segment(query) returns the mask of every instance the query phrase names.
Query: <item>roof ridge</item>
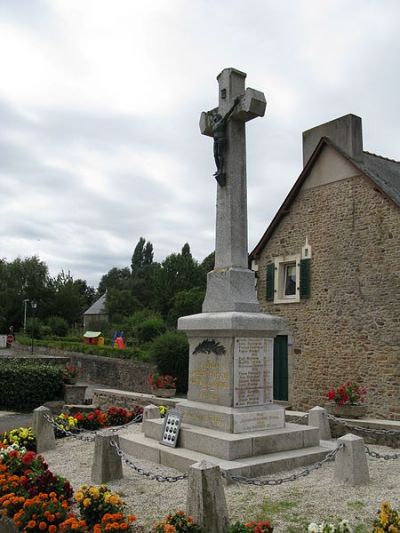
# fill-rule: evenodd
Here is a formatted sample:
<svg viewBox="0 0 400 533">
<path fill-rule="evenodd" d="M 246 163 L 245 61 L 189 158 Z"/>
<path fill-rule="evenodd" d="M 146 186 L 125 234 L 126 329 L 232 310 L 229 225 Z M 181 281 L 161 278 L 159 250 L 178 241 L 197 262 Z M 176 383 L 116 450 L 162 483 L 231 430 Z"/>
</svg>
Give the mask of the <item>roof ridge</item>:
<svg viewBox="0 0 400 533">
<path fill-rule="evenodd" d="M 385 160 L 392 162 L 394 162 L 400 164 L 400 161 L 394 160 L 394 159 L 383 156 L 364 150 L 363 149 L 363 153 L 365 153 L 379 158 Z"/>
</svg>

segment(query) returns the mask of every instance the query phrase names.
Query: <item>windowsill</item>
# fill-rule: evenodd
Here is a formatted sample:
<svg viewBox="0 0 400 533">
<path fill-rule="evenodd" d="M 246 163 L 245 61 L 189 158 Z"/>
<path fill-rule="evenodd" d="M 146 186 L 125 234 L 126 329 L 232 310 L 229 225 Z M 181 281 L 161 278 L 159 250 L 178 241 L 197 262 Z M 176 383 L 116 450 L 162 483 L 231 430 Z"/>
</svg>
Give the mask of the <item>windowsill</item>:
<svg viewBox="0 0 400 533">
<path fill-rule="evenodd" d="M 300 302 L 300 298 L 298 297 L 294 298 L 277 298 L 271 303 L 278 304 L 285 304 L 298 303 Z"/>
</svg>

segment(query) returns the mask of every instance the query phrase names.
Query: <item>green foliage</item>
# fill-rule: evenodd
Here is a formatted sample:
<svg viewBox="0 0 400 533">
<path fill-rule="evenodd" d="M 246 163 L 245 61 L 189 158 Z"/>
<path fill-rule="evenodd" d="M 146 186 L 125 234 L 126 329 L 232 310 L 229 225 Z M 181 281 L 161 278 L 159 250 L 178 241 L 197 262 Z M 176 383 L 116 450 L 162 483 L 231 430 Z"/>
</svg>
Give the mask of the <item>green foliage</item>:
<svg viewBox="0 0 400 533">
<path fill-rule="evenodd" d="M 94 355 L 124 359 L 135 359 L 145 361 L 149 360 L 149 356 L 146 351 L 138 347 L 133 347 L 122 350 L 115 349 L 109 345 L 102 346 L 92 345 L 86 345 L 81 341 L 77 340 L 55 339 L 46 339 L 48 338 L 35 341 L 35 346 L 41 346 L 56 349 Z M 30 338 L 18 335 L 17 342 L 23 345 L 30 345 L 31 341 Z"/>
<path fill-rule="evenodd" d="M 32 330 L 33 332 L 33 337 L 36 339 L 40 339 L 42 335 L 42 327 L 43 327 L 42 323 L 39 318 L 35 317 L 28 319 L 27 322 L 27 326 L 26 330 L 28 335 L 32 338 Z"/>
<path fill-rule="evenodd" d="M 205 292 L 202 288 L 193 288 L 188 290 L 178 292 L 173 299 L 173 303 L 168 315 L 168 324 L 173 327 L 176 327 L 178 318 L 189 315 L 201 313 L 203 300 L 204 300 Z"/>
<path fill-rule="evenodd" d="M 204 270 L 199 264 L 191 255 L 189 246 L 185 244 L 180 254 L 171 254 L 163 261 L 154 281 L 155 282 L 157 302 L 157 308 L 163 316 L 167 316 L 173 306 L 175 296 L 178 292 L 190 290 L 194 288 L 204 289 L 206 284 L 206 276 Z"/>
<path fill-rule="evenodd" d="M 50 326 L 46 325 L 42 325 L 40 331 L 40 338 L 49 337 L 52 335 L 52 330 Z"/>
<path fill-rule="evenodd" d="M 37 407 L 48 401 L 61 398 L 63 393 L 63 385 L 62 368 L 58 366 L 20 361 L 14 359 L 0 362 L 0 382 L 2 385 L 0 388 L 0 406 L 21 410 Z"/>
<path fill-rule="evenodd" d="M 67 335 L 68 331 L 68 325 L 67 321 L 63 318 L 59 316 L 52 316 L 47 319 L 47 324 L 51 329 L 51 334 L 60 337 L 64 337 Z"/>
<path fill-rule="evenodd" d="M 154 339 L 150 349 L 150 353 L 152 358 L 157 365 L 158 371 L 162 374 L 168 374 L 177 378 L 177 391 L 183 393 L 187 392 L 188 386 L 189 347 L 185 334 L 178 332 L 167 332 L 162 335 Z"/>
<path fill-rule="evenodd" d="M 133 313 L 142 307 L 141 303 L 132 294 L 130 290 L 126 289 L 120 289 L 110 288 L 107 292 L 105 308 L 111 321 L 118 321 Z"/>
<path fill-rule="evenodd" d="M 140 343 L 145 343 L 150 341 L 166 332 L 166 325 L 161 317 L 154 316 L 148 318 L 139 324 L 136 328 L 136 337 Z"/>
</svg>

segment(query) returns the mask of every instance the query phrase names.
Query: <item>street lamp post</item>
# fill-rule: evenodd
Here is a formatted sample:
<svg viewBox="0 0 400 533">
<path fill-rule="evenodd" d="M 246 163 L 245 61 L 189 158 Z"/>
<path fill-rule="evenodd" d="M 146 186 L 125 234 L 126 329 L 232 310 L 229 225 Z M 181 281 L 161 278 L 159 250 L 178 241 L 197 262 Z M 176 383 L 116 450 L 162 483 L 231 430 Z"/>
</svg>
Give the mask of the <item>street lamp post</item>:
<svg viewBox="0 0 400 533">
<path fill-rule="evenodd" d="M 26 329 L 27 311 L 27 303 L 31 300 L 27 299 L 24 299 L 24 336 L 26 333 Z"/>
<path fill-rule="evenodd" d="M 37 307 L 37 303 L 33 301 L 31 301 L 32 314 L 31 321 L 31 353 L 33 356 L 34 342 L 34 313 Z"/>
</svg>

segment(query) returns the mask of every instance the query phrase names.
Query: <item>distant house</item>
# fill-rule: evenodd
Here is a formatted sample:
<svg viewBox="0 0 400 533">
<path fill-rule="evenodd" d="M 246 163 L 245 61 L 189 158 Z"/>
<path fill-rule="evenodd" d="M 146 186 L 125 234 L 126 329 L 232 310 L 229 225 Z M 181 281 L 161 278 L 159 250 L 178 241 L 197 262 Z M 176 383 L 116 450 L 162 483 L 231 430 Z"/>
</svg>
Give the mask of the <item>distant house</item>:
<svg viewBox="0 0 400 533">
<path fill-rule="evenodd" d="M 326 390 L 352 379 L 368 388 L 369 415 L 400 420 L 400 163 L 363 150 L 361 118 L 353 115 L 347 115 L 302 133 L 304 169 L 250 257 L 258 278 L 258 297 L 264 311 L 287 318 L 287 328 L 275 339 L 274 362 L 274 399 L 288 401 L 294 408 L 303 409 L 324 404 Z"/>
<path fill-rule="evenodd" d="M 106 292 L 97 300 L 84 312 L 83 317 L 83 324 L 84 330 L 96 329 L 96 327 L 101 325 L 108 321 L 108 316 L 106 312 L 105 306 L 106 298 Z"/>
</svg>

